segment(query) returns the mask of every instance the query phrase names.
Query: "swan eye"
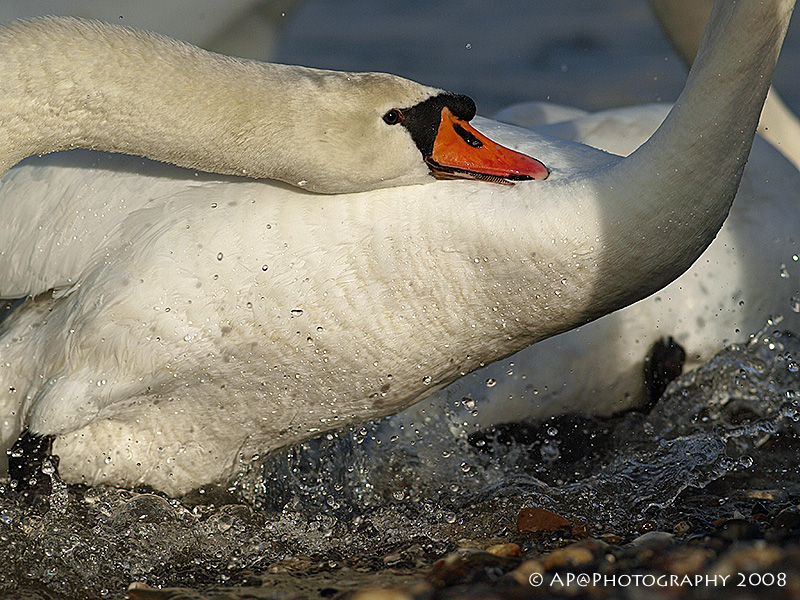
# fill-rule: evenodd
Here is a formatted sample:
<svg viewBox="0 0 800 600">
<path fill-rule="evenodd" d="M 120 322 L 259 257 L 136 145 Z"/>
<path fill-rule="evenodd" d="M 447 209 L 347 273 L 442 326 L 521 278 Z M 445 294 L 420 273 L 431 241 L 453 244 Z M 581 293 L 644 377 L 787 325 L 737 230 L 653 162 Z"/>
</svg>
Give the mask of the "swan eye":
<svg viewBox="0 0 800 600">
<path fill-rule="evenodd" d="M 383 117 L 384 122 L 390 125 L 394 125 L 398 123 L 402 120 L 402 114 L 400 110 L 396 109 L 390 109 Z"/>
</svg>

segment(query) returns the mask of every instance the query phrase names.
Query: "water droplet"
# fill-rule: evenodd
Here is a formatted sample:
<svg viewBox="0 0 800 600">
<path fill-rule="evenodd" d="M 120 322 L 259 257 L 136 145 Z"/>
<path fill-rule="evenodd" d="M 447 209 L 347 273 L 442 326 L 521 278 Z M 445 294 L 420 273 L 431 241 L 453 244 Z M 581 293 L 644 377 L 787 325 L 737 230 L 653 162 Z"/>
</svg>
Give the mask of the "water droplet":
<svg viewBox="0 0 800 600">
<path fill-rule="evenodd" d="M 303 314 L 303 310 L 301 309 L 293 309 L 290 311 L 292 317 L 298 317 L 302 315 Z"/>
<path fill-rule="evenodd" d="M 299 187 L 303 187 L 307 185 L 309 181 L 305 180 L 301 180 L 297 182 L 297 184 Z"/>
<path fill-rule="evenodd" d="M 466 49 L 469 50 L 473 47 L 472 46 L 471 43 L 467 43 L 465 46 Z"/>
<path fill-rule="evenodd" d="M 261 268 L 263 272 L 268 270 L 268 265 L 264 264 L 264 266 L 263 264 Z"/>
<path fill-rule="evenodd" d="M 495 386 L 497 382 L 494 378 L 488 378 L 486 381 L 486 386 L 491 388 Z"/>
<path fill-rule="evenodd" d="M 429 385 L 432 381 L 432 377 L 428 376 L 424 376 L 422 380 L 425 385 Z"/>
<path fill-rule="evenodd" d="M 796 373 L 800 370 L 800 366 L 794 361 L 792 360 L 788 362 L 787 366 L 787 370 L 792 373 Z"/>
<path fill-rule="evenodd" d="M 787 279 L 791 277 L 790 276 L 785 264 L 782 263 L 780 269 L 780 274 L 781 278 Z"/>
<path fill-rule="evenodd" d="M 217 255 L 217 259 L 218 261 L 222 261 L 223 259 L 223 253 L 221 252 L 220 251 Z"/>
<path fill-rule="evenodd" d="M 753 465 L 754 461 L 752 457 L 748 455 L 742 455 L 739 459 L 738 461 L 740 466 L 744 468 L 749 468 Z"/>
</svg>

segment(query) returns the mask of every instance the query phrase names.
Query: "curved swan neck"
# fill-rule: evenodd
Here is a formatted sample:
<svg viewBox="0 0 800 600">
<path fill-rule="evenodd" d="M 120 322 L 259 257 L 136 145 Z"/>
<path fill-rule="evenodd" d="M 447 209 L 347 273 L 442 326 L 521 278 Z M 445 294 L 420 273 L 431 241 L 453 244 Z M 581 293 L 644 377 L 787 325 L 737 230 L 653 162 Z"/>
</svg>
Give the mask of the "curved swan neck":
<svg viewBox="0 0 800 600">
<path fill-rule="evenodd" d="M 669 115 L 657 132 L 635 152 L 599 178 L 602 193 L 614 207 L 607 225 L 610 236 L 616 239 L 608 267 L 642 278 L 643 286 L 639 298 L 658 289 L 690 265 L 713 239 L 726 216 L 732 202 L 749 153 L 761 110 L 793 8 L 794 0 L 732 0 L 717 2 L 709 20 L 698 55 L 683 91 Z M 642 202 L 640 189 L 653 189 L 651 202 Z M 664 252 L 656 257 L 648 247 L 656 240 Z"/>
<path fill-rule="evenodd" d="M 669 164 L 686 175 L 701 173 L 708 167 L 721 171 L 720 161 L 739 164 L 741 170 L 744 166 L 794 5 L 794 0 L 730 0 L 717 2 L 712 12 L 702 40 L 700 50 L 688 77 L 687 82 L 673 109 L 658 132 L 631 157 L 630 164 L 647 160 L 658 170 Z M 657 151 L 661 157 L 652 154 Z"/>
<path fill-rule="evenodd" d="M 46 18 L 6 25 L 0 31 L 1 75 L 5 96 L 0 115 L 6 137 L 2 171 L 29 155 L 80 147 L 141 155 L 191 168 L 258 177 L 271 177 L 269 165 L 265 164 L 262 147 L 248 129 L 258 118 L 258 92 L 249 76 L 261 64 L 223 57 L 166 38 L 102 24 L 69 19 Z M 237 122 L 246 104 L 249 116 Z M 220 115 L 219 106 L 229 106 L 229 113 Z M 221 131 L 233 131 L 233 135 L 221 135 Z"/>
<path fill-rule="evenodd" d="M 387 74 L 373 73 L 343 73 L 239 59 L 216 54 L 161 36 L 97 22 L 67 18 L 47 17 L 0 26 L 0 78 L 3 88 L 3 102 L 0 106 L 0 133 L 5 141 L 0 156 L 0 175 L 27 156 L 80 147 L 138 155 L 188 168 L 224 174 L 277 179 L 315 191 L 329 193 L 362 191 L 379 187 L 428 181 L 428 170 L 410 138 L 380 139 L 371 144 L 364 140 L 374 132 L 365 125 L 364 111 L 393 99 L 409 106 L 441 91 Z M 395 158 L 405 150 L 410 167 L 396 158 L 384 162 L 382 152 Z M 375 114 L 373 120 L 383 126 L 380 117 L 390 106 Z"/>
<path fill-rule="evenodd" d="M 713 0 L 650 0 L 650 5 L 667 37 L 689 69 L 696 56 L 706 21 L 713 5 Z M 758 128 L 758 132 L 783 153 L 800 170 L 800 122 L 771 86 L 765 101 Z"/>
</svg>

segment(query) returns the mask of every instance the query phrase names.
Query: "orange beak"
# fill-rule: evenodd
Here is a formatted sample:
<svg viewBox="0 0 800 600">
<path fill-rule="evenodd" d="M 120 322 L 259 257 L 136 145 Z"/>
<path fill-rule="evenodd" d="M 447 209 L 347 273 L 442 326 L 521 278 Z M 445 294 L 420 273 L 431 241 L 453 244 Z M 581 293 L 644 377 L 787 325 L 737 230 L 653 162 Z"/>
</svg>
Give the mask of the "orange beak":
<svg viewBox="0 0 800 600">
<path fill-rule="evenodd" d="M 432 175 L 438 179 L 448 179 L 461 178 L 485 180 L 512 186 L 514 181 L 527 180 L 545 180 L 549 174 L 547 167 L 538 160 L 495 143 L 472 127 L 468 122 L 455 117 L 448 107 L 443 107 L 441 114 L 441 118 L 431 157 L 427 159 Z"/>
</svg>

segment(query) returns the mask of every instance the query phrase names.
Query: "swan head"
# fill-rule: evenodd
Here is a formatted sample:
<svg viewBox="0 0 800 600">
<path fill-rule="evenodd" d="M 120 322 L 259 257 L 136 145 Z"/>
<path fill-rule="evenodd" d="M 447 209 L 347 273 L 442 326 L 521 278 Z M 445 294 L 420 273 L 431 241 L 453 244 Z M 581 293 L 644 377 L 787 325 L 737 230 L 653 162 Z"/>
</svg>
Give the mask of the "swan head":
<svg viewBox="0 0 800 600">
<path fill-rule="evenodd" d="M 545 165 L 535 159 L 494 142 L 472 127 L 468 122 L 476 115 L 476 106 L 471 98 L 422 85 L 396 76 L 382 73 L 347 73 L 309 69 L 314 86 L 299 98 L 305 98 L 302 126 L 295 128 L 307 160 L 301 171 L 308 174 L 302 186 L 315 192 L 342 193 L 430 182 L 434 179 L 475 179 L 510 185 L 515 181 L 546 178 L 549 173 Z"/>
</svg>

